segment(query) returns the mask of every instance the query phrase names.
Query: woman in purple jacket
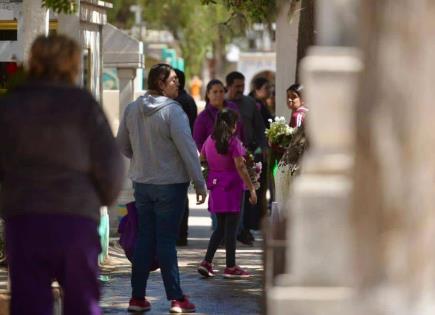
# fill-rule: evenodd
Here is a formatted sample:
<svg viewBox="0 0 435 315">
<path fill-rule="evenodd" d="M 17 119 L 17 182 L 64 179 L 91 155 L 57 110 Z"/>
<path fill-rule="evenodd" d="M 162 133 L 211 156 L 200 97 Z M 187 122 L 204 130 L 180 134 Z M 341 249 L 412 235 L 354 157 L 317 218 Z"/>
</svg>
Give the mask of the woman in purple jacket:
<svg viewBox="0 0 435 315">
<path fill-rule="evenodd" d="M 235 103 L 225 100 L 225 89 L 223 84 L 220 80 L 214 79 L 207 84 L 205 97 L 206 105 L 205 109 L 200 113 L 195 121 L 193 132 L 193 138 L 199 151 L 201 152 L 203 145 L 208 137 L 212 134 L 217 116 L 222 109 L 227 108 L 234 110 L 235 112 L 239 114 L 238 106 Z M 240 118 L 239 117 L 237 124 L 235 135 L 243 142 L 243 126 Z M 217 219 L 215 214 L 211 212 L 212 228 L 213 232 L 217 226 Z"/>
<path fill-rule="evenodd" d="M 193 132 L 193 137 L 199 151 L 200 152 L 205 141 L 212 132 L 218 112 L 225 108 L 230 108 L 238 113 L 239 111 L 236 104 L 225 100 L 225 91 L 223 83 L 220 80 L 214 79 L 207 84 L 205 97 L 206 105 L 205 109 L 199 114 L 195 122 Z M 236 136 L 243 141 L 243 129 L 240 117 L 237 125 Z"/>
</svg>

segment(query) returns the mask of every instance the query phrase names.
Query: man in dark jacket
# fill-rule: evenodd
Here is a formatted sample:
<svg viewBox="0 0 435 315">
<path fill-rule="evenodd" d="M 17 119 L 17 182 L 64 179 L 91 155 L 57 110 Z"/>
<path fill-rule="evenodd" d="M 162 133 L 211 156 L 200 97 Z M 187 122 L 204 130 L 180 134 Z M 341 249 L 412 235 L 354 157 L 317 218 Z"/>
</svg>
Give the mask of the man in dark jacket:
<svg viewBox="0 0 435 315">
<path fill-rule="evenodd" d="M 197 106 L 193 98 L 186 92 L 185 87 L 185 76 L 183 71 L 175 69 L 179 82 L 179 95 L 175 100 L 180 103 L 184 111 L 188 117 L 191 133 L 193 130 L 193 126 L 197 116 Z M 182 219 L 179 231 L 179 236 L 177 242 L 178 246 L 187 246 L 188 230 L 189 202 L 187 197 L 186 198 L 186 203 L 184 215 Z"/>
</svg>

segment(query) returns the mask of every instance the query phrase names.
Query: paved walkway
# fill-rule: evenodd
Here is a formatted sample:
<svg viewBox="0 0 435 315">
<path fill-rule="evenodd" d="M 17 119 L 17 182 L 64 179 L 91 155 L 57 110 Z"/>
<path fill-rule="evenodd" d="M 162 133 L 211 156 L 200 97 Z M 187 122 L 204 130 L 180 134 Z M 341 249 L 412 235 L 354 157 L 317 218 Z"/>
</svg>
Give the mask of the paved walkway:
<svg viewBox="0 0 435 315">
<path fill-rule="evenodd" d="M 215 278 L 203 279 L 196 271 L 199 262 L 203 259 L 210 234 L 210 228 L 211 222 L 204 206 L 197 207 L 194 203 L 195 197 L 192 193 L 189 198 L 191 202 L 189 222 L 189 243 L 187 247 L 178 247 L 178 253 L 182 287 L 184 291 L 196 305 L 198 314 L 208 314 L 212 315 L 223 314 L 228 315 L 245 314 L 250 315 L 261 314 L 262 294 L 262 274 L 263 270 L 262 259 L 261 242 L 256 242 L 255 247 L 247 247 L 238 243 L 237 258 L 237 263 L 251 272 L 253 277 L 243 280 L 232 280 L 224 279 L 221 275 L 225 266 L 225 250 L 219 249 L 215 257 L 215 268 L 219 271 Z M 130 264 L 119 247 L 115 243 L 110 252 L 111 264 L 116 268 L 110 272 L 110 280 L 103 285 L 103 293 L 101 305 L 105 314 L 128 314 L 126 310 L 131 291 L 130 284 Z M 145 314 L 168 314 L 169 304 L 166 300 L 163 285 L 159 271 L 151 273 L 148 283 L 147 296 L 152 304 L 152 310 Z"/>
</svg>

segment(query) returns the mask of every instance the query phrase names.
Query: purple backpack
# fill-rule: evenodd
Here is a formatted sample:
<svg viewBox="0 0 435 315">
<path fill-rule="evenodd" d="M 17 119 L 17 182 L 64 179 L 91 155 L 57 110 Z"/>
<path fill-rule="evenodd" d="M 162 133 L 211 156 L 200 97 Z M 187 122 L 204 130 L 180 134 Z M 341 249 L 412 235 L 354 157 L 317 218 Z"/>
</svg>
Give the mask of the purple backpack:
<svg viewBox="0 0 435 315">
<path fill-rule="evenodd" d="M 137 210 L 134 202 L 131 202 L 126 205 L 127 213 L 121 220 L 118 227 L 118 232 L 120 235 L 119 244 L 123 249 L 126 255 L 130 262 L 132 261 L 137 237 L 137 231 L 138 223 Z M 159 268 L 157 258 L 155 257 L 150 270 L 153 271 Z"/>
</svg>

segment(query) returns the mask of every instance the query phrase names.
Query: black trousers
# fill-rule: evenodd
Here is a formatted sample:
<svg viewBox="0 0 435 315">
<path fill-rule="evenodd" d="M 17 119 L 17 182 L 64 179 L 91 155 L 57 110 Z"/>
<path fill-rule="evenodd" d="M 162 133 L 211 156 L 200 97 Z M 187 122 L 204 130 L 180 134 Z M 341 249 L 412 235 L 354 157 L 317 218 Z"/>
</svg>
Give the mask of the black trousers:
<svg viewBox="0 0 435 315">
<path fill-rule="evenodd" d="M 205 258 L 207 262 L 211 263 L 218 247 L 222 239 L 225 239 L 226 259 L 226 266 L 231 268 L 235 266 L 236 237 L 239 219 L 240 213 L 223 213 L 221 214 L 217 214 L 217 227 L 211 236 Z"/>
<path fill-rule="evenodd" d="M 244 203 L 243 222 L 244 229 L 260 230 L 262 218 L 266 215 L 268 206 L 266 198 L 266 194 L 268 187 L 268 170 L 269 168 L 267 159 L 263 160 L 261 156 L 256 156 L 256 162 L 262 162 L 262 171 L 259 178 L 260 188 L 256 191 L 258 200 L 256 205 L 251 205 L 249 201 L 249 193 L 245 194 Z"/>
</svg>

